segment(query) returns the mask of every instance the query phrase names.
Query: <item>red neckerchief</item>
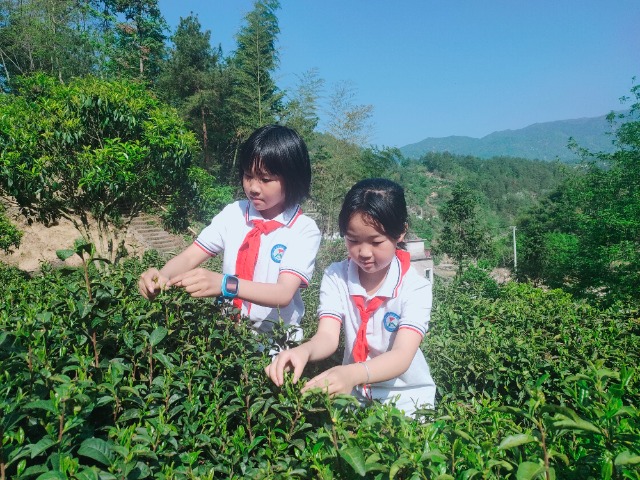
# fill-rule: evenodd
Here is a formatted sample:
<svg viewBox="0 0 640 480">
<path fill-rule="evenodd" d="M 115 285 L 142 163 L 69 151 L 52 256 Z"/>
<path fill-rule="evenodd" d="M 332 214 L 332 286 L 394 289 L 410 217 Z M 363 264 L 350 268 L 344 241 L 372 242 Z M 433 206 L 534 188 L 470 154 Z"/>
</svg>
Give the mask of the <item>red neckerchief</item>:
<svg viewBox="0 0 640 480">
<path fill-rule="evenodd" d="M 249 231 L 239 249 L 236 261 L 236 276 L 241 279 L 252 280 L 254 275 L 256 265 L 260 248 L 262 234 L 266 235 L 283 226 L 283 224 L 275 220 L 264 221 L 262 220 L 252 220 L 253 230 Z M 235 307 L 241 310 L 242 300 L 236 297 L 233 301 Z"/>
<path fill-rule="evenodd" d="M 377 296 L 371 299 L 365 308 L 365 297 L 361 295 L 353 295 L 351 296 L 360 315 L 360 323 L 354 344 L 352 353 L 355 362 L 363 362 L 367 359 L 369 351 L 368 341 L 366 336 L 367 326 L 370 317 L 381 305 L 389 297 Z M 404 276 L 410 267 L 410 254 L 403 250 L 396 250 L 396 255 L 400 261 L 401 271 L 401 280 Z"/>
</svg>

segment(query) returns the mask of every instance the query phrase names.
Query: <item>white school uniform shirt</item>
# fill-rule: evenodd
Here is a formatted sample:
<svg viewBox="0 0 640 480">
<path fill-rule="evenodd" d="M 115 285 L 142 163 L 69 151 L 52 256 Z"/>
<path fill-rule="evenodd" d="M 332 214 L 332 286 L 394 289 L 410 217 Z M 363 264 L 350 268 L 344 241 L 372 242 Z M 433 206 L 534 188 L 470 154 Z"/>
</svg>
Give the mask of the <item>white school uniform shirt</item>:
<svg viewBox="0 0 640 480">
<path fill-rule="evenodd" d="M 432 303 L 432 285 L 428 279 L 419 275 L 412 266 L 402 278 L 400 262 L 396 256 L 392 261 L 384 282 L 376 294 L 370 297 L 360 283 L 357 263 L 348 259 L 331 265 L 325 270 L 321 285 L 318 318 L 329 317 L 341 322 L 345 333 L 345 346 L 343 365 L 354 363 L 352 353 L 361 319 L 351 295 L 363 295 L 366 302 L 375 296 L 389 297 L 371 316 L 367 325 L 367 339 L 369 347 L 369 360 L 390 350 L 398 330 L 407 328 L 424 337 L 428 327 Z M 371 397 L 384 402 L 399 396 L 395 405 L 409 415 L 413 414 L 416 406 L 434 406 L 436 387 L 430 374 L 430 370 L 423 353 L 418 349 L 407 371 L 396 378 L 371 385 Z M 366 399 L 361 386 L 357 386 L 353 393 L 362 402 Z"/>
<path fill-rule="evenodd" d="M 321 235 L 314 221 L 302 213 L 301 206 L 297 205 L 286 210 L 273 219 L 285 225 L 266 235 L 261 235 L 261 243 L 253 279 L 255 282 L 276 283 L 279 275 L 284 272 L 297 276 L 301 281 L 301 288 L 308 286 L 313 273 L 316 255 L 319 247 Z M 195 244 L 213 257 L 223 252 L 223 273 L 235 275 L 237 254 L 247 234 L 253 229 L 252 220 L 265 220 L 247 199 L 227 205 L 196 238 Z M 267 307 L 243 301 L 241 314 L 249 317 L 259 331 L 268 332 L 272 329 L 273 323 L 278 323 L 280 318 L 288 325 L 298 326 L 304 313 L 304 304 L 297 290 L 290 304 L 279 308 Z"/>
</svg>

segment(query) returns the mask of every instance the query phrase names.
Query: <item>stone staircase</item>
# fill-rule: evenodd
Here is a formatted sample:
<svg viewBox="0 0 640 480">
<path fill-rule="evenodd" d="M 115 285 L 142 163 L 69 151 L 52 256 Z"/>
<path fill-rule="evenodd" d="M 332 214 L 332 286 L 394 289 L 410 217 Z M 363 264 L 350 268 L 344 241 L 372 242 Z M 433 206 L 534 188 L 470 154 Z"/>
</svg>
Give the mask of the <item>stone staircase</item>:
<svg viewBox="0 0 640 480">
<path fill-rule="evenodd" d="M 140 243 L 144 250 L 157 250 L 161 255 L 169 257 L 173 256 L 179 253 L 191 243 L 191 240 L 168 232 L 163 229 L 160 217 L 144 213 L 134 218 L 129 225 L 128 234 L 132 236 L 136 241 Z"/>
</svg>

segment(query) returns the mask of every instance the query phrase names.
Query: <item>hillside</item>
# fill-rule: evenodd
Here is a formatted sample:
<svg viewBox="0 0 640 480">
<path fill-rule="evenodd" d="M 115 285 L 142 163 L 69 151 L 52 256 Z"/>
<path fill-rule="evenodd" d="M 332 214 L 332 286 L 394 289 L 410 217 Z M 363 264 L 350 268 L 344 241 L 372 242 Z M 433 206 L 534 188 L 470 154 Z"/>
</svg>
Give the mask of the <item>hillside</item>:
<svg viewBox="0 0 640 480">
<path fill-rule="evenodd" d="M 556 121 L 533 124 L 522 129 L 498 131 L 481 138 L 475 138 L 464 136 L 430 137 L 416 143 L 404 146 L 400 150 L 407 158 L 418 158 L 429 152 L 447 152 L 460 155 L 470 155 L 484 159 L 499 156 L 505 156 L 548 161 L 558 160 L 570 163 L 578 160 L 578 156 L 568 148 L 569 138 L 575 139 L 579 145 L 593 152 L 599 151 L 612 152 L 611 127 L 604 116 Z"/>
</svg>

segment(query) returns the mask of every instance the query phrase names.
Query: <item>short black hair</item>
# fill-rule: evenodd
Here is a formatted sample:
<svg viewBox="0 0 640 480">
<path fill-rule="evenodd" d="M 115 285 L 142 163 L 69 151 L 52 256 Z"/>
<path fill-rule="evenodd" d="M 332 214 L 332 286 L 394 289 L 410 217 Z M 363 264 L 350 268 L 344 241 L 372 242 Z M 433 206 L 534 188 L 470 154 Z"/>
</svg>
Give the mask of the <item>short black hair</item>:
<svg viewBox="0 0 640 480">
<path fill-rule="evenodd" d="M 347 231 L 350 220 L 354 214 L 359 213 L 379 227 L 385 234 L 396 240 L 400 238 L 407 228 L 408 213 L 403 188 L 395 182 L 381 177 L 362 180 L 354 185 L 346 195 L 338 219 L 340 235 L 344 237 Z"/>
<path fill-rule="evenodd" d="M 245 172 L 264 171 L 271 174 L 280 176 L 283 180 L 285 195 L 285 204 L 287 208 L 297 204 L 309 196 L 311 181 L 311 166 L 307 146 L 299 134 L 291 128 L 274 124 L 261 127 L 254 131 L 241 147 L 239 154 L 239 173 L 241 181 Z"/>
</svg>

